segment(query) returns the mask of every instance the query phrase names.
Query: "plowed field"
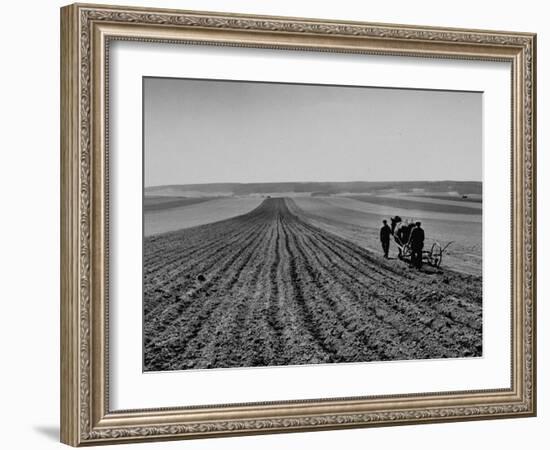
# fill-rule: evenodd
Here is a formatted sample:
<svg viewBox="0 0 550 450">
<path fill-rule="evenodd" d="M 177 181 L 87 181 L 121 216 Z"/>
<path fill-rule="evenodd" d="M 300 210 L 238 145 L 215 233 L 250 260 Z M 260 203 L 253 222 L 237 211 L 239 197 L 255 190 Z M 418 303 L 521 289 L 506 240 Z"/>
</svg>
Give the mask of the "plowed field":
<svg viewBox="0 0 550 450">
<path fill-rule="evenodd" d="M 144 364 L 147 371 L 307 364 L 482 356 L 482 299 L 481 278 L 450 271 L 438 273 L 418 272 L 400 261 L 387 261 L 349 241 L 314 226 L 301 217 L 299 208 L 290 199 L 270 198 L 248 214 L 214 223 L 146 238 L 144 245 Z"/>
</svg>

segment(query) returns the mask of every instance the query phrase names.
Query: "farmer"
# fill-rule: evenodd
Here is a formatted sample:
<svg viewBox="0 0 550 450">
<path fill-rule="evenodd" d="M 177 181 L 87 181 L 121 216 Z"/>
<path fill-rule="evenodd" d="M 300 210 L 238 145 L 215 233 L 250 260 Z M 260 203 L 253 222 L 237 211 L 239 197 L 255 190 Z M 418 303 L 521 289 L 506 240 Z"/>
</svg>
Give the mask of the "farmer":
<svg viewBox="0 0 550 450">
<path fill-rule="evenodd" d="M 380 230 L 380 239 L 385 258 L 388 258 L 389 247 L 390 243 L 391 229 L 388 225 L 386 220 L 383 220 L 383 225 Z"/>
<path fill-rule="evenodd" d="M 424 244 L 425 235 L 424 231 L 421 227 L 421 222 L 416 222 L 415 227 L 412 229 L 409 242 L 410 244 L 412 253 L 411 258 L 411 262 L 416 268 L 420 269 L 422 266 L 422 252 Z"/>
</svg>

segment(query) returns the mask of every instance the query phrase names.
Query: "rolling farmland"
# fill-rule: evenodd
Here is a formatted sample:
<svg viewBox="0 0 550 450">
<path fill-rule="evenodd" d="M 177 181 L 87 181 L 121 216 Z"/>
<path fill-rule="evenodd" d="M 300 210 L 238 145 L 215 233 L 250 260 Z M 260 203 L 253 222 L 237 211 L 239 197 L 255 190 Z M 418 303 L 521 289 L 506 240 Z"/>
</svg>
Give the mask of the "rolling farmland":
<svg viewBox="0 0 550 450">
<path fill-rule="evenodd" d="M 215 197 L 211 198 L 207 197 L 191 198 L 187 198 L 156 196 L 148 196 L 144 198 L 144 202 L 143 206 L 144 212 L 150 212 L 169 209 L 196 204 L 202 203 L 210 200 L 215 199 Z"/>
<path fill-rule="evenodd" d="M 144 241 L 144 364 L 147 371 L 307 364 L 482 356 L 482 319 L 481 277 L 447 270 L 438 274 L 415 271 L 400 261 L 383 259 L 350 240 L 315 225 L 291 198 L 268 198 L 250 212 L 221 221 L 146 237 Z"/>
<path fill-rule="evenodd" d="M 474 275 L 482 276 L 482 210 L 475 203 L 470 209 L 478 214 L 460 214 L 445 212 L 447 208 L 446 200 L 432 200 L 440 204 L 440 211 L 427 211 L 422 209 L 421 202 L 410 200 L 405 203 L 410 209 L 382 206 L 382 201 L 370 203 L 366 201 L 366 195 L 361 201 L 346 197 L 303 197 L 294 199 L 299 216 L 311 224 L 328 232 L 339 236 L 377 254 L 380 252 L 379 229 L 383 219 L 388 219 L 396 214 L 407 220 L 421 220 L 426 233 L 426 248 L 436 241 L 444 245 L 452 240 L 452 242 L 445 255 L 443 263 L 444 268 Z M 397 248 L 393 241 L 390 245 L 390 257 L 397 258 Z"/>
<path fill-rule="evenodd" d="M 168 232 L 224 220 L 239 215 L 247 213 L 255 208 L 261 203 L 262 199 L 258 197 L 229 198 L 225 197 L 217 198 L 207 198 L 203 197 L 195 198 L 185 198 L 176 206 L 170 205 L 166 206 L 166 202 L 153 202 L 154 208 L 147 208 L 147 198 L 146 196 L 144 208 L 144 235 L 149 236 Z"/>
</svg>

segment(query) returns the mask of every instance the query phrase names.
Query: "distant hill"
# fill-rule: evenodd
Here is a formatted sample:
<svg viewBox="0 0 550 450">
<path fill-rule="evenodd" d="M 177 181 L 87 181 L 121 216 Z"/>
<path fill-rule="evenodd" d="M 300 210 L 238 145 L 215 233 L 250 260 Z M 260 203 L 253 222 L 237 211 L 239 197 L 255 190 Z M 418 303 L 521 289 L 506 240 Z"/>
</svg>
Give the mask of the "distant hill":
<svg viewBox="0 0 550 450">
<path fill-rule="evenodd" d="M 225 183 L 191 184 L 155 186 L 145 188 L 145 195 L 170 196 L 218 196 L 286 193 L 313 193 L 327 195 L 347 193 L 369 193 L 373 194 L 386 192 L 437 193 L 448 193 L 452 192 L 458 195 L 482 195 L 482 183 L 474 181 L 403 181 L 373 182 L 357 181 L 355 182 L 292 182 L 270 183 Z"/>
</svg>

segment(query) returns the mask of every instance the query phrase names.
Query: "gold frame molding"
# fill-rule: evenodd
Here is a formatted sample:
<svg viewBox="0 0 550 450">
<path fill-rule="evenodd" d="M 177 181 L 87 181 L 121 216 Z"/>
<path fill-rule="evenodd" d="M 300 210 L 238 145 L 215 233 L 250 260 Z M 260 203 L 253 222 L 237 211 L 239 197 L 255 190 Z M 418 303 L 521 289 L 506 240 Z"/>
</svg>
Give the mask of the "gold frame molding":
<svg viewBox="0 0 550 450">
<path fill-rule="evenodd" d="M 529 416 L 536 415 L 536 266 L 536 174 L 535 170 L 536 34 L 527 33 L 441 28 L 188 11 L 75 4 L 61 8 L 61 441 L 73 446 L 169 439 L 192 438 L 285 432 Z M 509 389 L 298 401 L 150 410 L 110 411 L 108 397 L 108 298 L 107 241 L 108 213 L 108 119 L 107 100 L 109 43 L 113 40 L 131 40 L 262 48 L 504 61 L 510 62 L 512 69 L 512 184 L 512 269 L 512 382 Z"/>
</svg>

